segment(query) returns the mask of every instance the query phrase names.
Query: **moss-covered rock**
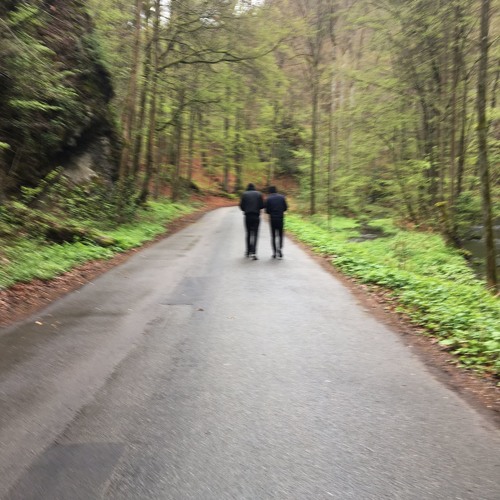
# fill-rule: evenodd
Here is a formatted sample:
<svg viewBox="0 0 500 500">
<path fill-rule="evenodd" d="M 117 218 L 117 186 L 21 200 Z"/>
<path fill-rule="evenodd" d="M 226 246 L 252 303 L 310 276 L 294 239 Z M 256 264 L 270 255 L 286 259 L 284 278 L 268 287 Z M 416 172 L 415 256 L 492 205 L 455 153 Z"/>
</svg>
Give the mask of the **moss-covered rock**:
<svg viewBox="0 0 500 500">
<path fill-rule="evenodd" d="M 109 106 L 113 93 L 110 77 L 99 57 L 99 48 L 94 38 L 92 21 L 85 8 L 85 2 L 78 0 L 39 0 L 23 1 L 11 0 L 2 5 L 0 13 L 5 24 L 0 32 L 0 140 L 2 146 L 0 158 L 0 177 L 4 177 L 3 190 L 13 189 L 24 184 L 33 184 L 59 164 L 71 171 L 85 170 L 113 179 L 116 175 L 118 158 L 115 127 Z"/>
</svg>

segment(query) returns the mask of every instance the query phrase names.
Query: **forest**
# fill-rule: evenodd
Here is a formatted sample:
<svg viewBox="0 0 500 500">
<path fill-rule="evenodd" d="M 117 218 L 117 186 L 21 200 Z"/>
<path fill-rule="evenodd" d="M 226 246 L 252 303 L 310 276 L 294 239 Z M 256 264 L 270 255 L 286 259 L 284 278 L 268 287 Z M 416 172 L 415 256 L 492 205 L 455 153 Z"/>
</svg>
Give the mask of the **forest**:
<svg viewBox="0 0 500 500">
<path fill-rule="evenodd" d="M 468 365 L 497 374 L 500 366 L 500 309 L 497 296 L 500 232 L 500 1 L 492 0 L 3 0 L 0 6 L 0 232 L 1 288 L 34 278 L 32 254 L 37 253 L 46 261 L 64 261 L 71 252 L 67 266 L 137 245 L 161 231 L 162 223 L 194 209 L 189 195 L 210 192 L 235 200 L 249 181 L 263 190 L 273 183 L 285 190 L 294 208 L 286 228 L 321 253 L 335 256 L 335 265 L 362 282 L 390 289 L 411 319 L 435 334 Z M 50 268 L 35 277 L 48 278 L 67 268 Z M 474 267 L 474 247 L 480 240 L 480 266 Z M 387 267 L 389 249 L 395 266 Z M 416 279 L 412 269 L 426 276 Z"/>
</svg>

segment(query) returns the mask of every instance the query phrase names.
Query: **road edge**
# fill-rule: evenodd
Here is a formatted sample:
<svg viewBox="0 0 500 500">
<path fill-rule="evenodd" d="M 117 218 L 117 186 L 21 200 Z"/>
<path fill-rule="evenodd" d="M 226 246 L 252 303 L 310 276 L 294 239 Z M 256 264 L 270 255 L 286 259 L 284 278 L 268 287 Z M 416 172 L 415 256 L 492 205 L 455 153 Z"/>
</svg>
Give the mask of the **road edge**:
<svg viewBox="0 0 500 500">
<path fill-rule="evenodd" d="M 216 206 L 209 200 L 199 209 L 171 221 L 167 226 L 165 231 L 142 245 L 117 254 L 109 259 L 97 259 L 88 261 L 75 267 L 68 271 L 48 280 L 35 279 L 25 283 L 17 283 L 0 292 L 0 329 L 12 326 L 40 312 L 53 302 L 72 292 L 79 289 L 111 269 L 127 261 L 130 257 L 195 222 L 207 213 L 223 206 L 231 206 L 235 204 L 234 200 L 221 198 Z"/>
<path fill-rule="evenodd" d="M 353 278 L 345 275 L 335 267 L 329 256 L 322 255 L 315 252 L 307 245 L 289 232 L 285 235 L 302 249 L 329 273 L 346 286 L 362 306 L 367 308 L 373 316 L 401 338 L 404 343 L 411 348 L 427 368 L 431 374 L 461 397 L 497 427 L 500 428 L 500 388 L 496 386 L 494 382 L 472 371 L 457 366 L 458 359 L 439 345 L 437 339 L 424 333 L 423 328 L 417 326 L 402 314 L 394 311 L 394 303 L 390 302 L 380 288 L 372 287 L 360 283 Z"/>
</svg>

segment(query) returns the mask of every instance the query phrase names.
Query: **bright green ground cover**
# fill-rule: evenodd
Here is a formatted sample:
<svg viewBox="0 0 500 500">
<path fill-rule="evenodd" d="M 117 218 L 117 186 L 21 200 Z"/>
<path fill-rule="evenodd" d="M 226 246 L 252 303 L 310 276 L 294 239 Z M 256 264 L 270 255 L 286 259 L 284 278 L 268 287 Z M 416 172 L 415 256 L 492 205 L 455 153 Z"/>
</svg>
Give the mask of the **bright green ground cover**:
<svg viewBox="0 0 500 500">
<path fill-rule="evenodd" d="M 387 219 L 374 221 L 370 224 L 382 230 L 384 236 L 374 240 L 353 243 L 348 240 L 360 236 L 360 224 L 352 219 L 337 217 L 332 220 L 330 230 L 323 218 L 303 218 L 291 214 L 287 219 L 287 230 L 321 254 L 332 256 L 334 265 L 346 274 L 354 277 L 363 283 L 379 285 L 391 291 L 397 299 L 401 309 L 417 324 L 439 338 L 441 344 L 447 346 L 465 366 L 500 377 L 500 301 L 487 291 L 483 283 L 477 280 L 459 252 L 446 246 L 440 235 L 398 229 Z"/>
<path fill-rule="evenodd" d="M 169 222 L 194 210 L 192 206 L 175 203 L 150 201 L 145 209 L 140 209 L 132 222 L 112 228 L 107 220 L 102 223 L 87 221 L 79 221 L 80 225 L 92 227 L 101 235 L 107 237 L 113 242 L 111 246 L 103 247 L 88 241 L 80 241 L 60 244 L 50 243 L 39 237 L 29 237 L 24 236 L 0 240 L 0 289 L 5 288 L 17 282 L 26 282 L 35 278 L 44 279 L 50 279 L 84 262 L 95 259 L 107 259 L 120 252 L 139 246 L 147 241 L 154 239 L 157 235 L 164 233 Z"/>
</svg>

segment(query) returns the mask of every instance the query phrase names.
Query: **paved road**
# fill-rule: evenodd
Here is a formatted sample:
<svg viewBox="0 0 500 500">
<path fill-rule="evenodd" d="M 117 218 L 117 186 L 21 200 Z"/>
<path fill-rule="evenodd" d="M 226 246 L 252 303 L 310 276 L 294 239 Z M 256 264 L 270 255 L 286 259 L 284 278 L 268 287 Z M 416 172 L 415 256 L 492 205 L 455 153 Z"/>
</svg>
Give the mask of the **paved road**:
<svg viewBox="0 0 500 500">
<path fill-rule="evenodd" d="M 186 499 L 213 500 L 236 499 L 354 499 L 443 499 L 498 500 L 500 496 L 500 437 L 491 424 L 433 377 L 400 338 L 370 316 L 349 292 L 292 242 L 286 240 L 285 261 L 272 261 L 266 223 L 261 232 L 258 262 L 244 259 L 242 216 L 235 207 L 210 212 L 198 222 L 138 254 L 125 263 L 21 325 L 0 332 L 0 499 Z"/>
</svg>

